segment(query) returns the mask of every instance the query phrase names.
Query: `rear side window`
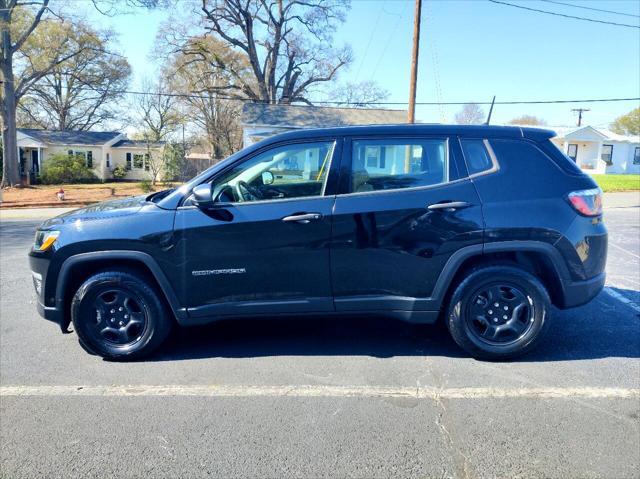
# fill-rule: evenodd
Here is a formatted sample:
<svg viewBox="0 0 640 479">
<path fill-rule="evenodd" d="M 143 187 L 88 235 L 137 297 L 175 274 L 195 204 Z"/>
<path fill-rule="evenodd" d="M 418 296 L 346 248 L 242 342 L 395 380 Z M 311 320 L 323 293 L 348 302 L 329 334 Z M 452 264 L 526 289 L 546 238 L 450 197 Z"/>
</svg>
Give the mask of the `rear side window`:
<svg viewBox="0 0 640 479">
<path fill-rule="evenodd" d="M 488 170 L 493 167 L 493 163 L 485 145 L 484 140 L 478 139 L 461 139 L 461 144 L 469 175 L 480 173 Z"/>
<path fill-rule="evenodd" d="M 351 192 L 365 192 L 429 186 L 448 181 L 449 158 L 446 139 L 427 139 L 395 140 L 391 139 L 379 140 L 353 140 L 351 182 Z"/>
<path fill-rule="evenodd" d="M 560 147 L 550 140 L 546 140 L 540 143 L 541 148 L 545 151 L 558 166 L 566 172 L 573 175 L 585 175 L 577 165 L 574 159 L 571 158 L 560 149 Z M 568 147 L 572 147 L 571 143 Z"/>
<path fill-rule="evenodd" d="M 574 173 L 576 169 L 578 174 L 582 174 L 579 168 L 569 159 L 565 157 L 561 153 L 555 146 L 547 145 L 543 145 L 547 148 L 552 148 L 560 158 L 553 157 L 551 151 L 544 152 L 535 145 L 525 141 L 503 140 L 491 140 L 490 144 L 496 155 L 501 165 L 505 161 L 520 165 L 522 168 L 528 168 L 535 165 L 553 164 L 570 173 Z M 560 164 L 560 160 L 564 159 L 563 164 Z"/>
</svg>

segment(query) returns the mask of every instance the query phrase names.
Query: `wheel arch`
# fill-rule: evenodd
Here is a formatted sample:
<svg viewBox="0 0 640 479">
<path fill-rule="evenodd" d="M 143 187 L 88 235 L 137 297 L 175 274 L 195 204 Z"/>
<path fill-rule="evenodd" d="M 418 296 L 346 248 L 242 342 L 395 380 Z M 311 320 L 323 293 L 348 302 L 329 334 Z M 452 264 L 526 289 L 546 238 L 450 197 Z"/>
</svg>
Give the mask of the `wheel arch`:
<svg viewBox="0 0 640 479">
<path fill-rule="evenodd" d="M 63 312 L 61 328 L 66 330 L 70 322 L 69 305 L 75 291 L 88 276 L 100 270 L 123 268 L 140 272 L 155 283 L 179 324 L 187 316 L 186 309 L 181 306 L 175 293 L 165 274 L 152 256 L 146 253 L 137 251 L 115 250 L 117 251 L 100 251 L 76 254 L 66 259 L 61 266 L 56 283 L 56 306 Z"/>
<path fill-rule="evenodd" d="M 520 267 L 537 277 L 546 288 L 554 305 L 558 306 L 563 304 L 565 294 L 563 281 L 570 278 L 567 266 L 559 251 L 551 244 L 538 241 L 505 241 L 465 247 L 459 250 L 450 257 L 436 283 L 432 296 L 441 306 L 446 304 L 456 286 L 469 271 L 482 266 L 501 264 L 507 264 Z"/>
</svg>

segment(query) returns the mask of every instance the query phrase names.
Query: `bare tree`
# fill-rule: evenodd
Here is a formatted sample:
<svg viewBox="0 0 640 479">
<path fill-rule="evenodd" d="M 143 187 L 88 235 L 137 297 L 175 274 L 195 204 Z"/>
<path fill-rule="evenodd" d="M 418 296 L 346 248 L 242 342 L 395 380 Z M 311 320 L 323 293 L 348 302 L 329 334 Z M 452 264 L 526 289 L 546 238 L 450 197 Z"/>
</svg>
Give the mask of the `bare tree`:
<svg viewBox="0 0 640 479">
<path fill-rule="evenodd" d="M 484 122 L 485 118 L 485 114 L 482 108 L 477 104 L 474 103 L 464 104 L 462 110 L 455 114 L 455 122 L 458 124 L 480 124 Z"/>
<path fill-rule="evenodd" d="M 35 32 L 34 35 L 47 35 L 49 40 L 53 34 L 64 36 L 81 52 L 64 62 L 57 65 L 38 82 L 33 85 L 30 92 L 25 95 L 18 104 L 20 118 L 28 124 L 39 128 L 61 130 L 88 130 L 108 120 L 115 119 L 117 102 L 122 99 L 131 74 L 131 69 L 127 59 L 108 50 L 114 34 L 110 31 L 96 32 L 83 22 L 76 22 L 75 24 L 63 23 L 55 33 L 45 29 Z"/>
<path fill-rule="evenodd" d="M 164 150 L 161 146 L 163 142 L 183 124 L 183 119 L 176 97 L 166 94 L 165 82 L 161 80 L 155 84 L 145 81 L 142 89 L 144 93 L 137 98 L 137 108 L 140 121 L 141 131 L 140 136 L 146 144 L 147 154 L 147 164 L 152 176 L 152 184 L 155 184 L 164 168 L 167 160 Z"/>
<path fill-rule="evenodd" d="M 166 83 L 171 86 L 171 91 L 180 94 L 179 101 L 183 104 L 190 122 L 203 131 L 209 142 L 214 158 L 219 158 L 229 155 L 241 147 L 241 134 L 239 122 L 241 106 L 239 101 L 226 99 L 219 89 L 231 81 L 229 70 L 221 65 L 233 64 L 236 72 L 242 72 L 244 67 L 244 82 L 250 83 L 251 79 L 247 64 L 243 56 L 229 48 L 226 44 L 208 36 L 190 38 L 184 45 L 182 49 L 165 68 L 165 77 L 171 79 Z"/>
<path fill-rule="evenodd" d="M 17 85 L 14 76 L 14 56 L 20 49 L 38 25 L 48 7 L 49 0 L 44 0 L 40 2 L 29 0 L 0 0 L 0 80 L 2 84 L 2 105 L 1 109 L 3 149 L 3 177 L 1 186 L 11 186 L 19 184 L 19 179 L 16 121 L 16 105 L 21 92 L 25 87 L 24 80 L 28 82 L 29 78 L 21 80 Z M 24 9 L 35 12 L 28 20 L 16 22 L 16 17 L 23 17 L 18 20 L 24 20 Z M 53 66 L 49 64 L 37 71 L 47 70 Z M 38 72 L 34 71 L 31 76 L 38 77 Z"/>
<path fill-rule="evenodd" d="M 386 100 L 389 96 L 389 92 L 378 85 L 375 81 L 368 80 L 358 83 L 348 82 L 335 88 L 330 94 L 331 100 L 337 102 L 336 106 L 347 106 L 359 108 L 373 107 L 377 103 Z"/>
<path fill-rule="evenodd" d="M 171 0 L 91 0 L 94 6 L 98 12 L 106 16 L 113 16 L 124 13 L 128 13 L 134 9 L 141 8 L 150 9 L 167 7 L 173 3 Z"/>
<path fill-rule="evenodd" d="M 314 86 L 333 80 L 338 70 L 351 62 L 351 50 L 347 47 L 336 49 L 331 46 L 336 25 L 344 20 L 344 15 L 349 6 L 349 0 L 202 0 L 202 10 L 206 17 L 208 30 L 224 41 L 229 47 L 245 56 L 252 74 L 252 82 L 248 83 L 243 72 L 238 72 L 233 65 L 221 63 L 220 66 L 228 71 L 232 82 L 220 85 L 215 90 L 226 92 L 228 96 L 273 104 L 300 102 L 309 103 L 308 94 Z"/>
<path fill-rule="evenodd" d="M 525 114 L 518 117 L 514 118 L 507 123 L 517 125 L 528 125 L 537 126 L 546 125 L 546 121 L 542 119 L 532 115 Z"/>
</svg>

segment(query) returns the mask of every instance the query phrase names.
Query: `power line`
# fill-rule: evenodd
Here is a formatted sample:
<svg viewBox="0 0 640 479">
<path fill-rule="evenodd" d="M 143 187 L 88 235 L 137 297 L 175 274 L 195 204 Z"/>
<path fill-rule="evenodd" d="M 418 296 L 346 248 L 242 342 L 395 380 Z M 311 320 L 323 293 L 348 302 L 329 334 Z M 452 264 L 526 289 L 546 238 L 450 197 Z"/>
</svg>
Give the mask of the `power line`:
<svg viewBox="0 0 640 479">
<path fill-rule="evenodd" d="M 386 0 L 381 3 L 381 7 L 379 11 L 373 28 L 372 29 L 371 33 L 359 66 L 358 70 L 356 74 L 356 82 L 359 77 L 364 61 L 366 57 L 374 36 L 377 31 L 377 27 L 383 11 L 384 11 L 384 7 Z"/>
<path fill-rule="evenodd" d="M 543 13 L 556 16 L 573 19 L 597 23 L 610 25 L 629 28 L 633 28 L 640 29 L 640 25 L 632 25 L 606 21 L 589 18 L 570 15 L 527 7 L 497 0 L 487 0 L 492 3 L 503 5 L 539 13 Z"/>
<path fill-rule="evenodd" d="M 228 96 L 215 95 L 215 97 L 200 94 L 188 93 L 178 93 L 160 92 L 156 91 L 150 92 L 130 90 L 114 90 L 110 92 L 116 94 L 120 94 L 150 96 L 160 96 L 181 98 L 226 100 L 255 103 L 262 103 L 258 101 L 248 98 L 239 98 Z M 551 104 L 584 103 L 607 102 L 640 101 L 640 97 L 629 97 L 627 98 L 607 98 L 585 99 L 545 100 L 525 100 L 503 101 L 495 101 L 495 105 Z M 435 102 L 416 102 L 416 105 L 428 106 L 447 105 L 454 106 L 472 103 L 480 105 L 491 105 L 491 101 L 439 101 Z M 341 105 L 361 105 L 363 102 L 325 101 L 313 101 L 312 104 Z M 367 105 L 386 105 L 390 106 L 395 105 L 400 106 L 409 104 L 406 102 L 391 102 L 382 101 L 378 102 L 367 102 Z M 107 93 L 105 89 L 86 88 L 81 89 L 98 93 Z"/>
<path fill-rule="evenodd" d="M 609 10 L 590 7 L 568 3 L 552 0 L 540 0 L 540 1 L 548 3 L 560 5 L 582 9 L 601 12 L 606 13 L 613 14 L 635 18 L 640 18 L 640 15 L 636 15 L 628 13 L 620 12 Z"/>
</svg>

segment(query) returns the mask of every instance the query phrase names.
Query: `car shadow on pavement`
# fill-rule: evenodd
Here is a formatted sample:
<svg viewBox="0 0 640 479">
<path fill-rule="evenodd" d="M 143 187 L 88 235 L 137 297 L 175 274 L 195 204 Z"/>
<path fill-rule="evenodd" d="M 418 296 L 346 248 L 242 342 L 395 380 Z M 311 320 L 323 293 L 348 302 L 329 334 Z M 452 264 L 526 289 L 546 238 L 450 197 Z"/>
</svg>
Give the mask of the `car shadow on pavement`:
<svg viewBox="0 0 640 479">
<path fill-rule="evenodd" d="M 211 357 L 244 358 L 287 355 L 296 356 L 366 355 L 380 358 L 398 356 L 442 356 L 456 358 L 469 357 L 453 342 L 444 325 L 414 325 L 380 316 L 319 317 L 282 317 L 234 320 L 224 320 L 210 325 L 180 330 L 172 342 L 148 360 L 155 361 L 170 361 Z M 640 317 L 633 308 L 603 291 L 596 299 L 587 305 L 569 310 L 552 310 L 549 332 L 533 352 L 516 360 L 523 362 L 537 362 L 583 360 L 613 357 L 640 358 Z M 639 293 L 631 290 L 613 289 L 633 301 Z"/>
</svg>

